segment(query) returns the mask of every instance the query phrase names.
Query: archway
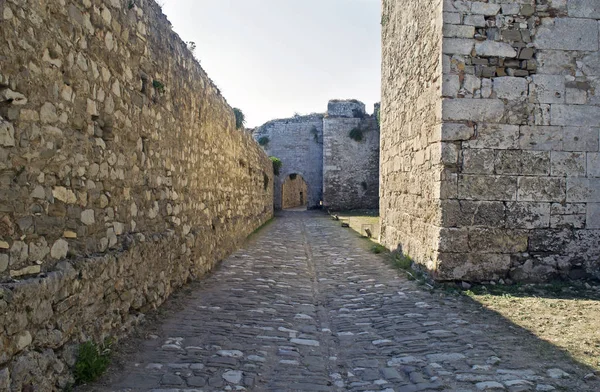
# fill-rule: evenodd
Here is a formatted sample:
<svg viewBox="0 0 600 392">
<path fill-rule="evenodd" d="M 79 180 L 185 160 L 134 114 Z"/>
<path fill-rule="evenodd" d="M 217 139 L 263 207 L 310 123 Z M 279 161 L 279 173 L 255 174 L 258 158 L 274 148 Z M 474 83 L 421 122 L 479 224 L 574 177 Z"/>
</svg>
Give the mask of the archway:
<svg viewBox="0 0 600 392">
<path fill-rule="evenodd" d="M 308 203 L 308 185 L 302 176 L 296 173 L 292 173 L 286 177 L 282 185 L 282 208 L 287 209 L 303 207 L 307 207 Z"/>
</svg>

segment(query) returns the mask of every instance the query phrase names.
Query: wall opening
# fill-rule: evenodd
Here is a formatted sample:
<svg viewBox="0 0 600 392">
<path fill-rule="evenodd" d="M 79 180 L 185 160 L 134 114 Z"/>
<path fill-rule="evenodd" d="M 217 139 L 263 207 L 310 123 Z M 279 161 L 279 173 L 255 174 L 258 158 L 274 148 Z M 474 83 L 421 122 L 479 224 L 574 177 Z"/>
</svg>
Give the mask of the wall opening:
<svg viewBox="0 0 600 392">
<path fill-rule="evenodd" d="M 307 207 L 308 203 L 308 185 L 302 176 L 295 173 L 293 173 L 287 176 L 282 186 L 282 208 L 287 209 L 303 207 Z"/>
</svg>

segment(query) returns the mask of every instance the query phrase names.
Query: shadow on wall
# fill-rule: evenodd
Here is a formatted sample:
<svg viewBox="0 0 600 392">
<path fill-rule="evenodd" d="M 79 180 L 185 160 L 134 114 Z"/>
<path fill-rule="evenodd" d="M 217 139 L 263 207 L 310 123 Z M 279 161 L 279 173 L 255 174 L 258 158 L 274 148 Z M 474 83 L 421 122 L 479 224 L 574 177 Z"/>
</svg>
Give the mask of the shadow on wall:
<svg viewBox="0 0 600 392">
<path fill-rule="evenodd" d="M 301 207 L 307 207 L 308 203 L 308 185 L 301 175 L 294 173 L 287 176 L 284 181 L 282 187 L 282 208 L 287 209 Z"/>
</svg>

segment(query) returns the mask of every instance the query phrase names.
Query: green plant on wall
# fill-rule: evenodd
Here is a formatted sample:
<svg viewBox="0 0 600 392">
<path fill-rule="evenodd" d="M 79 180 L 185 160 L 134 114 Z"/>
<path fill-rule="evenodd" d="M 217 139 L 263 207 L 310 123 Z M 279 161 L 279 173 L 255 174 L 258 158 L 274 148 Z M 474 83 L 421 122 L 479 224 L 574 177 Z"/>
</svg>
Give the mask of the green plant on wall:
<svg viewBox="0 0 600 392">
<path fill-rule="evenodd" d="M 314 141 L 317 143 L 319 143 L 319 140 L 318 131 L 317 127 L 313 125 L 310 131 L 313 136 Z"/>
<path fill-rule="evenodd" d="M 259 145 L 264 146 L 268 144 L 270 140 L 268 136 L 263 136 L 258 139 L 258 141 Z"/>
<path fill-rule="evenodd" d="M 358 142 L 362 141 L 363 139 L 363 132 L 362 130 L 358 128 L 354 128 L 349 132 L 348 136 L 352 139 Z"/>
<path fill-rule="evenodd" d="M 106 343 L 101 347 L 90 341 L 80 344 L 77 360 L 74 367 L 74 375 L 76 384 L 80 384 L 95 381 L 106 371 L 110 363 L 110 343 Z"/>
<path fill-rule="evenodd" d="M 158 80 L 153 80 L 153 86 L 158 93 L 162 95 L 163 94 L 165 93 L 165 84 Z"/>
<path fill-rule="evenodd" d="M 289 175 L 291 176 L 289 176 L 291 180 L 295 180 L 297 178 L 297 174 L 295 173 L 291 174 Z"/>
<path fill-rule="evenodd" d="M 270 158 L 273 164 L 273 169 L 274 175 L 278 176 L 283 165 L 280 159 L 276 157 L 272 156 Z"/>
<path fill-rule="evenodd" d="M 240 129 L 240 128 L 244 127 L 244 126 L 246 122 L 244 113 L 238 108 L 233 108 L 234 113 L 235 117 L 236 125 L 236 129 Z"/>
</svg>

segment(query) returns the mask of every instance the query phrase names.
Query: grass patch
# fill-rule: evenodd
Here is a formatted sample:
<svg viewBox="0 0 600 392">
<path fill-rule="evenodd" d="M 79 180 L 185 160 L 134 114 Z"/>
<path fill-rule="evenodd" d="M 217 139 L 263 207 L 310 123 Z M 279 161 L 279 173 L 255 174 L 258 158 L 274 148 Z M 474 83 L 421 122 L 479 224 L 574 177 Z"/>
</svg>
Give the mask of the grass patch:
<svg viewBox="0 0 600 392">
<path fill-rule="evenodd" d="M 596 326 L 600 325 L 600 287 L 596 283 L 556 281 L 545 284 L 483 285 L 477 284 L 468 289 L 458 291 L 463 295 L 480 304 L 486 309 L 496 312 L 513 323 L 529 331 L 542 340 L 565 351 L 576 360 L 600 372 L 600 329 Z M 445 284 L 458 287 L 456 284 Z"/>
<path fill-rule="evenodd" d="M 379 244 L 374 244 L 370 247 L 370 251 L 375 254 L 379 254 L 383 253 L 388 252 L 387 248 Z"/>
<path fill-rule="evenodd" d="M 278 176 L 283 165 L 282 162 L 279 158 L 272 156 L 270 158 L 273 164 L 273 169 L 274 175 Z"/>
<path fill-rule="evenodd" d="M 235 114 L 235 119 L 236 129 L 240 129 L 245 126 L 246 121 L 245 116 L 241 109 L 237 108 L 233 108 L 234 116 Z"/>
<path fill-rule="evenodd" d="M 101 346 L 99 346 L 93 342 L 89 341 L 80 345 L 77 360 L 74 367 L 74 374 L 76 385 L 96 381 L 106 370 L 110 363 L 110 341 Z"/>
</svg>

